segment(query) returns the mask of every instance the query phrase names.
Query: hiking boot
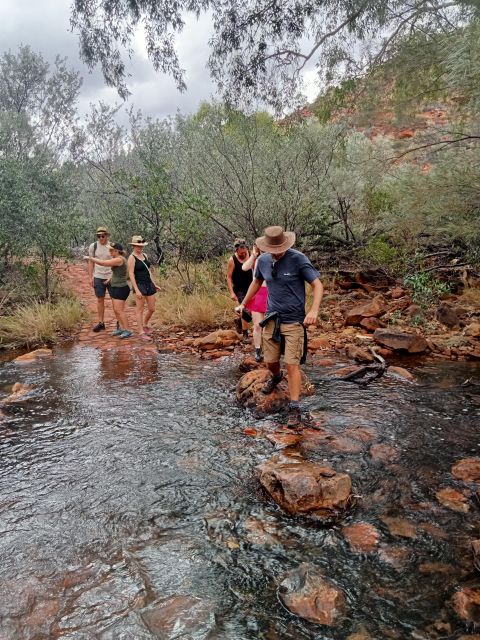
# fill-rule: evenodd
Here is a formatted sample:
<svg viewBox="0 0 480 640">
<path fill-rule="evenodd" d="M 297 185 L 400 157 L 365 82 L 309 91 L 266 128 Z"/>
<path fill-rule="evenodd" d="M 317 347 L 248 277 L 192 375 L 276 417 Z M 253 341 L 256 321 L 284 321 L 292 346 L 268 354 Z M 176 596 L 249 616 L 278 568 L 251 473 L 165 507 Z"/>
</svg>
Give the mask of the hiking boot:
<svg viewBox="0 0 480 640">
<path fill-rule="evenodd" d="M 238 317 L 234 319 L 234 324 L 236 332 L 241 335 L 242 333 L 242 323 L 240 318 Z"/>
<path fill-rule="evenodd" d="M 125 339 L 130 337 L 133 335 L 131 331 L 129 330 L 123 330 L 120 335 L 120 339 Z"/>
<path fill-rule="evenodd" d="M 280 371 L 280 373 L 274 376 L 271 376 L 262 387 L 262 393 L 267 394 L 265 395 L 272 393 L 279 383 L 280 383 L 284 376 L 283 371 Z"/>
<path fill-rule="evenodd" d="M 300 428 L 302 425 L 302 418 L 301 411 L 299 407 L 289 407 L 288 410 L 287 428 L 292 430 Z"/>
<path fill-rule="evenodd" d="M 263 361 L 263 355 L 260 348 L 256 348 L 255 351 L 255 360 L 258 364 L 259 363 Z"/>
<path fill-rule="evenodd" d="M 120 336 L 123 332 L 125 330 L 118 328 L 112 332 L 111 335 L 112 336 Z"/>
<path fill-rule="evenodd" d="M 249 333 L 248 330 L 243 330 L 243 341 L 248 341 L 249 337 Z"/>
<path fill-rule="evenodd" d="M 92 331 L 94 332 L 98 332 L 104 330 L 105 330 L 105 325 L 103 322 L 99 322 L 93 327 Z"/>
</svg>

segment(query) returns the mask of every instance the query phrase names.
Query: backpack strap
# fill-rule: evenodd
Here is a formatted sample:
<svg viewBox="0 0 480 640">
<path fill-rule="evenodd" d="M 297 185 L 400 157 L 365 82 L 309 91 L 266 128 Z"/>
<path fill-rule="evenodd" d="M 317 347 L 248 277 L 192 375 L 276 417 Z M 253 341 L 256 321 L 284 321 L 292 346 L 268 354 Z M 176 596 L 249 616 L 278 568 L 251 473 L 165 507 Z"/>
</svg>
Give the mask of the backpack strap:
<svg viewBox="0 0 480 640">
<path fill-rule="evenodd" d="M 96 257 L 97 243 L 97 241 L 95 241 L 93 245 L 93 257 Z"/>
</svg>

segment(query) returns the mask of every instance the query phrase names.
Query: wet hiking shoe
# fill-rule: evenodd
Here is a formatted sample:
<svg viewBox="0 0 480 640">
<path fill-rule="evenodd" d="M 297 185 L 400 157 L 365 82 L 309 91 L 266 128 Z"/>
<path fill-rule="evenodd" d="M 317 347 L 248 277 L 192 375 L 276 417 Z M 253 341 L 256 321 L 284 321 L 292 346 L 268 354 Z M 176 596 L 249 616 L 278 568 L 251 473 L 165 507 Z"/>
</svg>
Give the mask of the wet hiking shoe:
<svg viewBox="0 0 480 640">
<path fill-rule="evenodd" d="M 134 334 L 132 332 L 128 330 L 123 330 L 120 335 L 120 339 L 125 339 L 130 337 Z"/>
<path fill-rule="evenodd" d="M 238 317 L 239 318 L 235 318 L 234 323 L 235 329 L 237 333 L 241 335 L 242 333 L 242 323 L 240 318 Z"/>
<path fill-rule="evenodd" d="M 111 335 L 112 336 L 121 336 L 122 332 L 123 334 L 123 329 L 120 329 L 118 328 L 112 332 Z"/>
<path fill-rule="evenodd" d="M 261 349 L 255 349 L 255 360 L 258 364 L 259 363 L 263 361 L 263 355 L 261 351 Z"/>
<path fill-rule="evenodd" d="M 283 379 L 284 375 L 283 371 L 280 371 L 279 375 L 271 376 L 262 387 L 262 393 L 267 394 L 268 394 L 272 393 L 277 386 L 281 381 Z"/>
<path fill-rule="evenodd" d="M 99 322 L 93 327 L 92 331 L 94 332 L 98 332 L 104 330 L 105 330 L 105 325 L 103 322 Z"/>
<path fill-rule="evenodd" d="M 299 407 L 288 407 L 288 417 L 286 425 L 288 429 L 293 429 L 291 430 L 297 429 L 303 426 L 302 420 L 302 416 L 301 411 Z"/>
</svg>

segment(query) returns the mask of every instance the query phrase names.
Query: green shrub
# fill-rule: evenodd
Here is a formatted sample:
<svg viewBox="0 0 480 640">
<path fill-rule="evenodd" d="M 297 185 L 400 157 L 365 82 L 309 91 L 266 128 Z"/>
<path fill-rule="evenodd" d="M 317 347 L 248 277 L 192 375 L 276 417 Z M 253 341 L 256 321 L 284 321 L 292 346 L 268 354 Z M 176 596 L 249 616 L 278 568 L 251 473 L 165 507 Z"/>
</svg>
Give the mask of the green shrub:
<svg viewBox="0 0 480 640">
<path fill-rule="evenodd" d="M 360 252 L 360 257 L 370 266 L 381 268 L 390 273 L 397 273 L 402 269 L 403 263 L 402 257 L 398 249 L 394 247 L 386 240 L 382 237 L 378 237 L 371 240 Z"/>
<path fill-rule="evenodd" d="M 449 285 L 437 279 L 428 272 L 418 272 L 405 276 L 404 281 L 405 286 L 412 290 L 412 298 L 414 302 L 424 308 L 438 301 L 444 295 L 450 293 Z"/>
</svg>

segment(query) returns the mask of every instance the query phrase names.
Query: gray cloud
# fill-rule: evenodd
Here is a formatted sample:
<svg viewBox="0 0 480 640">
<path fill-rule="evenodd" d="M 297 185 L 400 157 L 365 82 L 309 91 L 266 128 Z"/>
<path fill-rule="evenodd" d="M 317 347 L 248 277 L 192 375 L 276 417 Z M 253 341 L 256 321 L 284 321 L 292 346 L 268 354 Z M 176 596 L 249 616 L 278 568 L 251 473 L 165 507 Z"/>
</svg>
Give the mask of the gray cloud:
<svg viewBox="0 0 480 640">
<path fill-rule="evenodd" d="M 78 111 L 83 114 L 89 111 L 89 104 L 101 100 L 109 104 L 120 104 L 121 100 L 114 89 L 105 85 L 101 72 L 97 68 L 90 72 L 88 68 L 79 58 L 77 35 L 71 32 L 69 22 L 70 0 L 2 0 L 0 7 L 0 51 L 16 50 L 20 44 L 27 44 L 52 62 L 57 54 L 68 59 L 70 65 L 81 73 L 83 81 Z M 179 93 L 172 79 L 154 71 L 143 50 L 141 35 L 137 39 L 135 52 L 128 65 L 130 77 L 128 83 L 132 95 L 124 107 L 134 106 L 146 116 L 162 118 L 179 110 L 189 113 L 195 111 L 203 100 L 209 100 L 215 93 L 215 88 L 210 80 L 206 64 L 208 57 L 208 40 L 211 29 L 209 17 L 204 15 L 198 23 L 193 17 L 188 17 L 185 28 L 178 38 L 178 48 L 182 66 L 185 70 L 188 89 L 183 93 Z"/>
</svg>

